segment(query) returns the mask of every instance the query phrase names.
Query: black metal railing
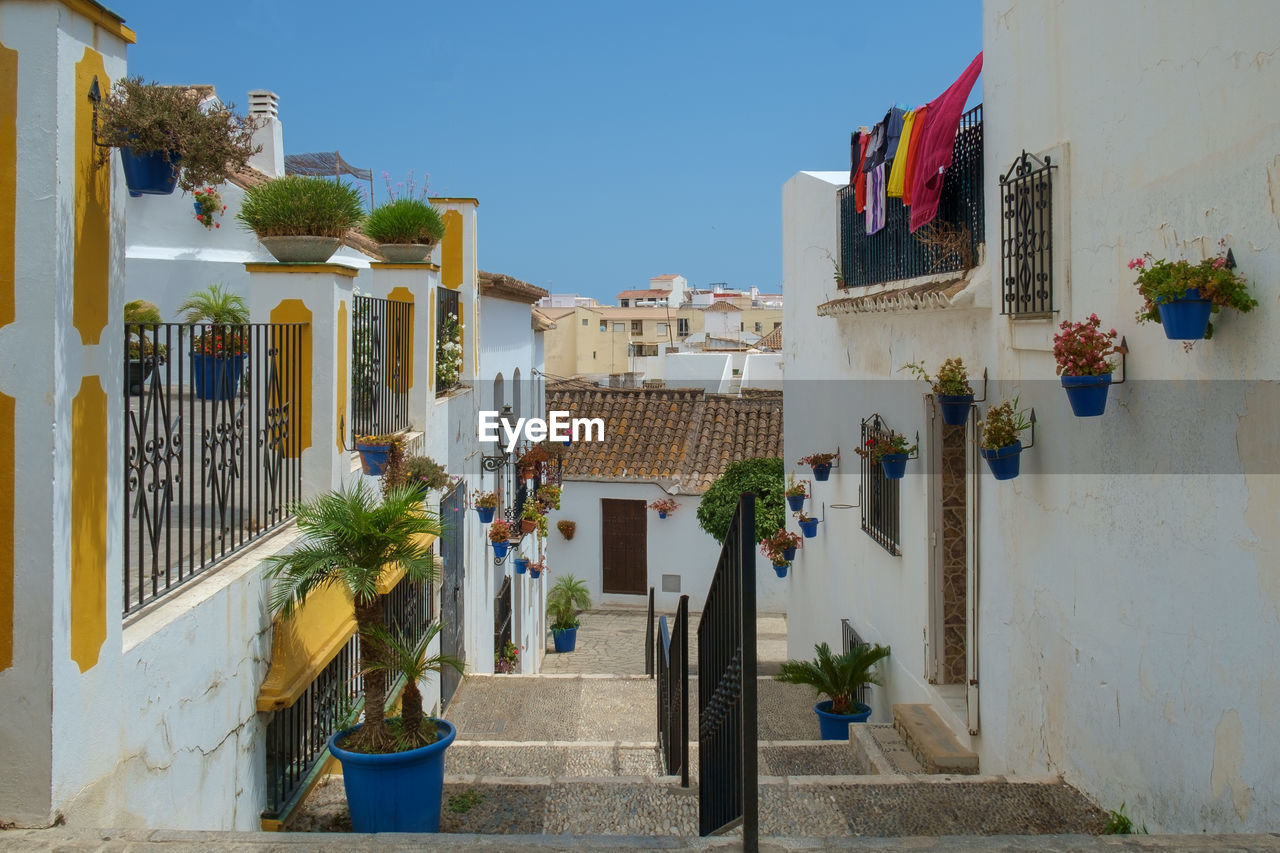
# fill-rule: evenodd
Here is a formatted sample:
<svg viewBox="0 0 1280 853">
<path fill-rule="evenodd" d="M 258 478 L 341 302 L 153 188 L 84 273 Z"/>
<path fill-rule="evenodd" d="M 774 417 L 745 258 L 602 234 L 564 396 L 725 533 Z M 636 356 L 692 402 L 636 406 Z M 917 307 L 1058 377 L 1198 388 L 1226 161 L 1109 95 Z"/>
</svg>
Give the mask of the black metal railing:
<svg viewBox="0 0 1280 853">
<path fill-rule="evenodd" d="M 755 535 L 755 496 L 745 492 L 740 498 L 723 545 L 698 626 L 699 822 L 701 835 L 719 834 L 741 823 L 744 851 L 758 850 L 758 799 Z"/>
<path fill-rule="evenodd" d="M 658 748 L 667 775 L 680 774 L 682 787 L 689 787 L 689 762 L 688 757 L 689 735 L 688 678 L 688 595 L 681 595 L 673 628 L 669 627 L 666 615 L 662 616 L 659 625 L 659 647 L 657 651 L 657 717 Z"/>
<path fill-rule="evenodd" d="M 851 624 L 847 618 L 841 619 L 842 651 L 846 654 L 857 646 L 867 645 Z M 855 701 L 864 705 L 869 705 L 870 684 L 864 683 L 855 689 L 853 696 Z"/>
<path fill-rule="evenodd" d="M 900 555 L 899 542 L 899 480 L 886 478 L 881 464 L 868 456 L 861 458 L 861 473 L 862 495 L 860 503 L 862 530 L 892 555 Z M 861 447 L 866 447 L 869 440 L 884 441 L 890 440 L 892 433 L 879 416 L 861 422 Z"/>
<path fill-rule="evenodd" d="M 1001 224 L 1001 250 L 1002 300 L 1001 313 L 1026 317 L 1047 316 L 1054 311 L 1052 268 L 1052 179 L 1055 166 L 1047 156 L 1042 160 L 1024 151 L 999 180 L 1002 207 Z"/>
<path fill-rule="evenodd" d="M 322 763 L 329 739 L 334 733 L 354 724 L 362 707 L 360 700 L 364 680 L 360 668 L 360 639 L 357 633 L 351 637 L 291 706 L 272 713 L 266 729 L 267 763 L 267 804 L 262 816 L 268 819 L 278 819 L 293 807 Z M 383 599 L 385 620 L 393 632 L 406 636 L 411 643 L 419 640 L 430 624 L 429 586 L 402 578 Z M 390 691 L 393 698 L 398 688 Z"/>
<path fill-rule="evenodd" d="M 353 318 L 351 334 L 351 438 L 353 442 L 357 436 L 394 433 L 409 428 L 408 391 L 412 359 L 411 340 L 414 303 L 356 295 L 353 299 Z"/>
<path fill-rule="evenodd" d="M 264 535 L 290 517 L 289 505 L 301 496 L 301 412 L 311 377 L 302 375 L 303 324 L 125 324 L 124 442 L 125 478 L 123 612 L 130 613 L 174 589 Z"/>
<path fill-rule="evenodd" d="M 887 198 L 885 226 L 874 235 L 866 235 L 865 213 L 857 213 L 855 206 L 855 187 L 842 187 L 838 192 L 840 219 L 840 266 L 846 287 L 869 285 L 940 273 L 966 270 L 976 265 L 979 245 L 984 242 L 983 163 L 983 106 L 979 104 L 961 116 L 954 145 L 952 165 L 945 174 L 936 219 L 913 234 L 910 230 L 910 209 L 898 198 Z"/>
<path fill-rule="evenodd" d="M 444 349 L 443 344 L 447 343 L 446 338 L 452 338 L 452 323 L 461 323 L 459 292 L 439 286 L 437 294 L 435 341 L 436 371 L 435 384 L 437 393 L 444 393 L 457 386 L 461 378 L 462 370 L 456 370 L 457 375 L 451 377 L 448 372 L 441 370 L 441 359 L 455 357 Z"/>
<path fill-rule="evenodd" d="M 651 678 L 655 678 L 655 647 L 654 624 L 654 608 L 655 590 L 653 586 L 649 587 L 646 621 L 645 650 L 645 674 Z"/>
<path fill-rule="evenodd" d="M 512 625 L 511 576 L 505 576 L 501 586 L 494 600 L 494 647 L 496 656 L 501 657 L 512 638 Z"/>
</svg>

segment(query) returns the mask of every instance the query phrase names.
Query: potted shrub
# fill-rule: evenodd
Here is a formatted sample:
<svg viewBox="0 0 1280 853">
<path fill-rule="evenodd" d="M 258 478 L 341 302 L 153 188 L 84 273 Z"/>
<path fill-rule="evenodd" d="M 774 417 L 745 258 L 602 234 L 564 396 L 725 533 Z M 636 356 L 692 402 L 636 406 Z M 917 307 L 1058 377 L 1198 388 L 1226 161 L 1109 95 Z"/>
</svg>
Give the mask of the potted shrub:
<svg viewBox="0 0 1280 853">
<path fill-rule="evenodd" d="M 141 77 L 120 79 L 102 99 L 97 110 L 97 140 L 103 144 L 102 162 L 107 162 L 110 148 L 119 148 L 126 181 L 131 195 L 171 194 L 177 185 L 189 193 L 203 186 L 220 184 L 247 167 L 249 159 L 261 149 L 253 144 L 254 121 L 236 114 L 232 103 L 209 109 L 202 105 L 199 93 L 194 88 L 144 83 Z"/>
<path fill-rule="evenodd" d="M 503 649 L 495 651 L 495 673 L 502 674 L 509 674 L 515 671 L 517 667 L 519 650 L 512 641 L 507 640 Z"/>
<path fill-rule="evenodd" d="M 814 538 L 816 537 L 819 520 L 811 517 L 802 511 L 799 515 L 798 523 L 803 533 L 804 538 Z"/>
<path fill-rule="evenodd" d="M 236 218 L 249 230 L 254 232 L 262 244 L 277 261 L 284 263 L 326 262 L 339 247 L 345 234 L 362 220 L 363 210 L 360 194 L 354 187 L 331 180 L 293 175 L 274 179 L 248 189 Z"/>
<path fill-rule="evenodd" d="M 214 187 L 209 186 L 202 189 L 196 189 L 193 193 L 196 220 L 207 230 L 219 229 L 221 224 L 218 220 L 228 208 L 223 202 L 220 195 Z"/>
<path fill-rule="evenodd" d="M 357 450 L 360 456 L 363 473 L 372 476 L 382 476 L 393 446 L 399 442 L 400 436 L 396 434 L 372 434 L 370 435 L 357 435 L 355 441 Z"/>
<path fill-rule="evenodd" d="M 1164 259 L 1156 259 L 1149 253 L 1129 261 L 1129 269 L 1139 271 L 1135 283 L 1145 303 L 1136 316 L 1139 323 L 1160 321 L 1168 339 L 1191 341 L 1213 338 L 1211 316 L 1227 306 L 1246 314 L 1259 304 L 1249 293 L 1246 279 L 1236 273 L 1228 251 L 1193 265 L 1185 260 L 1170 262 Z M 1219 240 L 1219 246 L 1225 250 L 1225 240 Z"/>
<path fill-rule="evenodd" d="M 521 533 L 528 534 L 536 532 L 545 537 L 548 526 L 545 516 L 541 511 L 536 498 L 528 497 L 522 507 L 521 524 Z"/>
<path fill-rule="evenodd" d="M 1024 409 L 1019 409 L 1019 398 L 1015 397 L 1012 401 L 1006 400 L 988 410 L 986 419 L 978 424 L 981 434 L 980 453 L 987 462 L 995 479 L 1002 480 L 1015 478 L 1019 475 L 1021 446 L 1018 434 L 1031 426 Z"/>
<path fill-rule="evenodd" d="M 561 504 L 561 487 L 554 484 L 543 484 L 538 489 L 536 493 L 536 498 L 545 514 L 553 509 L 559 511 Z"/>
<path fill-rule="evenodd" d="M 1061 331 L 1053 336 L 1054 355 L 1061 380 L 1073 412 L 1078 417 L 1090 417 L 1103 415 L 1115 362 L 1107 357 L 1122 351 L 1114 343 L 1117 333 L 1115 329 L 1104 332 L 1100 330 L 1100 320 L 1095 312 L 1087 320 L 1076 323 L 1064 320 L 1059 326 Z"/>
<path fill-rule="evenodd" d="M 425 263 L 445 233 L 445 223 L 439 211 L 426 201 L 410 198 L 401 198 L 389 201 L 372 210 L 365 219 L 362 226 L 363 233 L 378 244 L 383 255 L 389 261 L 397 263 Z"/>
<path fill-rule="evenodd" d="M 828 481 L 833 463 L 839 460 L 839 453 L 820 452 L 808 455 L 798 460 L 798 464 L 811 466 L 815 479 L 819 481 Z"/>
<path fill-rule="evenodd" d="M 879 464 L 887 479 L 902 479 L 905 475 L 906 463 L 918 447 L 914 444 L 909 444 L 905 436 L 891 432 L 887 437 L 871 436 L 863 445 L 855 450 L 860 457 L 868 459 L 874 464 Z"/>
<path fill-rule="evenodd" d="M 139 394 L 157 364 L 164 364 L 167 358 L 167 347 L 153 340 L 148 334 L 155 335 L 157 331 L 154 327 L 163 321 L 156 305 L 146 300 L 133 300 L 124 305 L 124 321 L 126 325 L 125 380 L 125 394 Z"/>
<path fill-rule="evenodd" d="M 788 485 L 784 493 L 790 510 L 794 512 L 800 511 L 803 507 L 807 494 L 805 486 L 801 483 L 795 481 L 794 475 L 789 475 L 788 480 Z"/>
<path fill-rule="evenodd" d="M 481 523 L 486 524 L 493 522 L 494 514 L 498 504 L 498 498 L 495 492 L 491 492 L 477 491 L 473 497 L 473 505 L 477 512 Z"/>
<path fill-rule="evenodd" d="M 343 765 L 344 781 L 353 827 L 358 832 L 399 831 L 433 832 L 438 829 L 444 771 L 444 751 L 454 739 L 456 729 L 445 720 L 422 720 L 420 695 L 414 708 L 415 690 L 407 691 L 403 715 L 397 720 L 387 720 L 388 670 L 410 670 L 415 677 L 437 670 L 444 659 L 425 657 L 426 640 L 406 649 L 389 640 L 384 598 L 377 590 L 384 574 L 400 567 L 411 582 L 429 584 L 434 581 L 433 555 L 425 537 L 440 535 L 439 519 L 425 511 L 414 489 L 394 488 L 382 499 L 360 482 L 351 489 L 324 494 L 293 507 L 303 540 L 297 549 L 267 558 L 267 576 L 273 581 L 269 596 L 270 608 L 285 619 L 306 602 L 311 592 L 332 585 L 350 591 L 360 638 L 360 670 L 363 674 L 364 719 L 361 725 L 335 733 L 329 740 L 330 751 Z"/>
<path fill-rule="evenodd" d="M 505 520 L 498 520 L 493 522 L 489 529 L 488 535 L 496 559 L 501 560 L 507 556 L 513 531 L 510 525 Z"/>
<path fill-rule="evenodd" d="M 547 594 L 546 606 L 556 653 L 572 652 L 576 647 L 576 632 L 580 626 L 579 613 L 592 607 L 586 584 L 572 575 L 566 575 L 558 579 Z"/>
<path fill-rule="evenodd" d="M 419 495 L 424 501 L 432 490 L 446 488 L 452 481 L 443 466 L 429 457 L 416 455 L 404 456 L 402 443 L 394 440 L 389 449 L 382 476 L 382 489 L 384 494 L 392 488 L 403 485 L 413 488 Z"/>
<path fill-rule="evenodd" d="M 243 298 L 229 291 L 220 284 L 213 284 L 202 290 L 194 293 L 178 307 L 178 312 L 184 312 L 184 322 L 194 324 L 207 324 L 204 331 L 193 336 L 191 354 L 192 378 L 195 395 L 201 399 L 223 400 L 234 397 L 241 383 L 249 341 L 248 330 L 243 326 L 249 322 L 249 311 Z"/>
<path fill-rule="evenodd" d="M 679 508 L 680 504 L 673 498 L 665 498 L 654 501 L 648 504 L 648 508 L 657 512 L 660 519 L 665 519 Z"/>
<path fill-rule="evenodd" d="M 546 569 L 546 562 L 545 557 L 535 561 L 530 561 L 528 564 L 528 571 L 532 579 L 539 579 L 541 575 Z"/>
<path fill-rule="evenodd" d="M 922 362 L 906 364 L 902 369 L 909 370 L 919 378 L 929 383 L 936 398 L 945 424 L 951 426 L 960 426 L 965 424 L 968 418 L 970 407 L 974 399 L 973 389 L 968 380 L 967 369 L 959 357 L 947 358 L 939 367 L 936 376 L 929 375 Z"/>
<path fill-rule="evenodd" d="M 811 686 L 819 696 L 826 695 L 829 699 L 815 703 L 814 710 L 818 716 L 822 740 L 849 740 L 849 723 L 867 721 L 871 712 L 870 706 L 854 701 L 854 695 L 865 685 L 882 683 L 875 667 L 883 659 L 889 656 L 890 648 L 886 646 L 861 644 L 840 655 L 833 655 L 828 644 L 824 642 L 815 646 L 816 658 L 812 661 L 788 661 L 782 664 L 774 679 L 781 682 Z"/>
<path fill-rule="evenodd" d="M 529 447 L 520 457 L 517 463 L 518 473 L 521 479 L 529 479 L 546 474 L 548 463 L 562 458 L 564 451 L 562 444 L 545 440 Z"/>
<path fill-rule="evenodd" d="M 784 578 L 801 542 L 801 537 L 784 529 L 779 529 L 774 535 L 763 539 L 761 543 L 761 553 L 770 559 L 778 578 Z"/>
<path fill-rule="evenodd" d="M 573 540 L 576 530 L 576 522 L 566 519 L 562 519 L 557 522 L 557 528 L 562 535 L 567 540 Z"/>
</svg>

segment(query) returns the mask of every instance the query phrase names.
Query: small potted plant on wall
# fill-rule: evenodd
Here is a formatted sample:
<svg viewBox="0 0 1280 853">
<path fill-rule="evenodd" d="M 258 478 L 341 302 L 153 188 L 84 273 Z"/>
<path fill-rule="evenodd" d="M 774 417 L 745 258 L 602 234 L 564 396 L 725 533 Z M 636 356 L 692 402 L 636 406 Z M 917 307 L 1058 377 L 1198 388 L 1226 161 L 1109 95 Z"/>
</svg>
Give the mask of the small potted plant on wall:
<svg viewBox="0 0 1280 853">
<path fill-rule="evenodd" d="M 539 579 L 546 568 L 546 562 L 545 557 L 540 559 L 528 562 L 528 569 L 530 577 L 535 580 Z"/>
<path fill-rule="evenodd" d="M 522 508 L 521 523 L 521 533 L 528 534 L 538 531 L 545 531 L 546 525 L 546 520 L 535 497 L 527 497 Z"/>
<path fill-rule="evenodd" d="M 536 493 L 536 498 L 544 514 L 552 510 L 559 510 L 561 503 L 561 487 L 554 484 L 543 484 L 538 489 Z"/>
<path fill-rule="evenodd" d="M 1103 414 L 1115 364 L 1109 357 L 1122 351 L 1114 343 L 1117 333 L 1114 328 L 1106 332 L 1101 331 L 1099 317 L 1094 312 L 1083 322 L 1063 321 L 1059 326 L 1061 331 L 1053 336 L 1054 356 L 1061 379 L 1074 415 L 1078 417 L 1095 417 Z"/>
<path fill-rule="evenodd" d="M 890 433 L 886 436 L 870 436 L 862 447 L 856 448 L 858 455 L 880 465 L 886 479 L 902 479 L 905 475 L 906 464 L 918 447 L 908 442 L 905 436 L 895 433 Z"/>
<path fill-rule="evenodd" d="M 326 262 L 340 246 L 344 236 L 363 219 L 363 205 L 359 192 L 354 187 L 331 180 L 293 175 L 273 179 L 248 189 L 236 218 L 247 229 L 253 231 L 267 251 L 281 263 Z"/>
<path fill-rule="evenodd" d="M 495 492 L 476 491 L 473 497 L 473 505 L 477 512 L 481 523 L 488 524 L 493 521 L 494 514 L 498 504 L 498 499 Z"/>
<path fill-rule="evenodd" d="M 364 234 L 379 244 L 380 252 L 392 263 L 422 263 L 428 260 L 437 243 L 442 239 L 445 231 L 445 223 L 439 211 L 427 201 L 412 198 L 398 198 L 378 206 L 369 213 L 362 226 Z"/>
<path fill-rule="evenodd" d="M 803 507 L 807 494 L 804 484 L 795 481 L 794 475 L 789 475 L 787 487 L 785 491 L 785 496 L 790 510 L 794 512 L 800 511 Z"/>
<path fill-rule="evenodd" d="M 573 539 L 576 532 L 576 522 L 566 519 L 562 519 L 557 522 L 557 528 L 561 534 L 567 541 Z"/>
<path fill-rule="evenodd" d="M 822 481 L 828 481 L 833 464 L 839 460 L 839 452 L 818 452 L 801 458 L 796 464 L 809 465 L 812 469 L 815 480 Z"/>
<path fill-rule="evenodd" d="M 833 655 L 828 644 L 824 642 L 815 646 L 816 658 L 812 661 L 791 660 L 783 663 L 774 679 L 784 683 L 812 686 L 818 696 L 828 696 L 828 700 L 815 703 L 814 710 L 819 719 L 821 738 L 825 740 L 849 740 L 849 723 L 867 721 L 871 713 L 870 707 L 854 700 L 856 693 L 865 685 L 882 683 L 875 666 L 890 654 L 890 647 L 866 644 L 856 645 L 842 655 Z"/>
<path fill-rule="evenodd" d="M 680 504 L 673 498 L 665 498 L 651 502 L 648 506 L 649 509 L 657 512 L 660 519 L 665 519 L 679 508 Z"/>
<path fill-rule="evenodd" d="M 1022 445 L 1018 435 L 1030 427 L 1026 409 L 1019 409 L 1019 397 L 1012 400 L 1006 400 L 988 410 L 986 419 L 978 424 L 981 434 L 980 453 L 987 463 L 996 480 L 1006 480 L 1016 478 L 1019 474 Z"/>
<path fill-rule="evenodd" d="M 355 440 L 357 450 L 360 456 L 363 473 L 372 476 L 381 476 L 394 446 L 400 439 L 400 435 L 395 434 L 358 435 Z"/>
<path fill-rule="evenodd" d="M 131 195 L 172 194 L 176 185 L 191 193 L 203 186 L 220 184 L 247 167 L 249 159 L 261 149 L 253 144 L 254 120 L 237 115 L 232 104 L 209 106 L 195 88 L 144 83 L 141 77 L 121 79 L 101 98 L 96 117 L 98 142 L 102 144 L 102 162 L 107 162 L 110 148 L 120 149 L 126 183 Z"/>
<path fill-rule="evenodd" d="M 972 387 L 968 380 L 967 369 L 960 357 L 947 358 L 939 367 L 936 376 L 930 376 L 922 363 L 909 363 L 901 369 L 909 370 L 919 378 L 929 383 L 939 406 L 944 424 L 951 426 L 960 426 L 966 423 L 974 396 Z"/>
<path fill-rule="evenodd" d="M 513 531 L 510 525 L 505 520 L 495 520 L 491 525 L 488 532 L 488 536 L 496 559 L 501 560 L 507 556 Z"/>
<path fill-rule="evenodd" d="M 213 284 L 189 296 L 176 310 L 184 312 L 184 322 L 192 324 L 207 324 L 201 332 L 193 336 L 191 356 L 193 389 L 198 399 L 221 400 L 233 398 L 240 387 L 249 343 L 247 329 L 243 326 L 249 322 L 249 311 L 243 298 L 231 292 L 220 284 Z"/>
<path fill-rule="evenodd" d="M 770 559 L 778 578 L 785 578 L 789 567 L 794 559 L 802 537 L 780 528 L 774 535 L 761 539 L 761 553 Z"/>
<path fill-rule="evenodd" d="M 819 520 L 811 517 L 802 511 L 799 513 L 798 524 L 802 531 L 804 538 L 816 538 Z"/>
<path fill-rule="evenodd" d="M 509 674 L 517 670 L 519 650 L 512 641 L 507 640 L 501 650 L 495 651 L 495 673 L 500 674 Z"/>
<path fill-rule="evenodd" d="M 1185 260 L 1170 262 L 1165 259 L 1156 259 L 1149 253 L 1129 261 L 1129 268 L 1138 272 L 1135 283 L 1145 303 L 1136 315 L 1138 323 L 1160 321 L 1168 339 L 1190 341 L 1212 338 L 1214 330 L 1210 318 L 1224 307 L 1229 307 L 1246 314 L 1259 304 L 1249 293 L 1246 279 L 1235 272 L 1233 260 L 1222 239 L 1218 244 L 1223 251 L 1194 265 Z"/>
<path fill-rule="evenodd" d="M 415 489 L 424 502 L 431 491 L 444 488 L 451 484 L 451 480 L 444 467 L 429 457 L 415 455 L 405 456 L 403 452 L 403 442 L 393 441 L 389 450 L 382 476 L 382 490 L 385 495 L 392 487 L 407 486 Z"/>
<path fill-rule="evenodd" d="M 576 647 L 576 633 L 580 626 L 579 613 L 591 607 L 591 601 L 585 583 L 572 575 L 564 575 L 558 579 L 547 594 L 546 607 L 552 633 L 555 651 L 559 653 L 573 652 Z"/>
</svg>

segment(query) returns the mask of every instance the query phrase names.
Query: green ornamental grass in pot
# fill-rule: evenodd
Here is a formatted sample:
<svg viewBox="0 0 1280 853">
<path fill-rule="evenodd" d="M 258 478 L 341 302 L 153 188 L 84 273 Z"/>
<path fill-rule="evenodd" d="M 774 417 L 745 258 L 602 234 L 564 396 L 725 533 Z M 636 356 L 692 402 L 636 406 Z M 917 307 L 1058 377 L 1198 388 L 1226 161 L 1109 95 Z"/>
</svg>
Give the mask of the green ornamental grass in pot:
<svg viewBox="0 0 1280 853">
<path fill-rule="evenodd" d="M 557 653 L 573 652 L 576 647 L 576 633 L 580 626 L 579 613 L 591 607 L 589 592 L 584 582 L 571 575 L 566 575 L 559 578 L 548 593 L 546 600 L 546 610 L 553 636 L 554 648 Z"/>
<path fill-rule="evenodd" d="M 364 216 L 363 204 L 358 190 L 339 181 L 294 175 L 274 179 L 248 189 L 236 219 L 247 229 L 253 231 L 266 249 L 281 263 L 322 263 L 327 261 L 340 246 L 347 232 L 361 222 Z"/>
<path fill-rule="evenodd" d="M 870 707 L 854 700 L 857 693 L 864 685 L 882 683 L 876 668 L 879 662 L 890 655 L 890 647 L 866 644 L 856 645 L 843 654 L 834 655 L 826 642 L 815 646 L 816 658 L 811 661 L 790 660 L 782 664 L 774 679 L 779 682 L 811 686 L 818 696 L 828 696 L 828 700 L 818 702 L 813 709 L 818 716 L 822 740 L 849 740 L 848 724 L 854 722 L 865 722 L 871 714 Z"/>
<path fill-rule="evenodd" d="M 379 244 L 380 250 L 388 261 L 396 263 L 422 263 L 428 260 L 437 243 L 444 237 L 445 223 L 439 211 L 427 201 L 411 198 L 400 198 L 382 204 L 369 213 L 361 226 L 364 234 Z"/>
</svg>

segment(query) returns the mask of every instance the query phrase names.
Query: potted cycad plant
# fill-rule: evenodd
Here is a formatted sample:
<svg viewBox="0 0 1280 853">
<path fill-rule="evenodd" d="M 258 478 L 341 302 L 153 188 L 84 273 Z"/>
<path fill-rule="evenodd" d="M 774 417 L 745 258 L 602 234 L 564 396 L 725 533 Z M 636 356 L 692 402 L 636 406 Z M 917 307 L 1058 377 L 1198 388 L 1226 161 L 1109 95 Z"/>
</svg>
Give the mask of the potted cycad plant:
<svg viewBox="0 0 1280 853">
<path fill-rule="evenodd" d="M 364 214 L 360 193 L 353 187 L 336 181 L 295 175 L 276 178 L 248 189 L 236 218 L 247 229 L 253 231 L 270 254 L 282 263 L 326 262 L 340 246 L 345 235 L 362 220 Z"/>
<path fill-rule="evenodd" d="M 555 651 L 559 653 L 573 652 L 576 647 L 576 633 L 580 626 L 579 613 L 591 607 L 591 602 L 588 590 L 584 582 L 571 575 L 566 575 L 559 578 L 547 594 L 546 607 L 552 633 Z"/>
<path fill-rule="evenodd" d="M 413 198 L 399 198 L 387 202 L 373 209 L 364 220 L 362 227 L 364 234 L 379 244 L 380 251 L 387 260 L 396 263 L 422 263 L 428 260 L 437 243 L 442 239 L 445 231 L 445 223 L 439 211 L 426 201 Z"/>
<path fill-rule="evenodd" d="M 249 346 L 248 330 L 249 312 L 243 297 L 231 292 L 220 284 L 213 284 L 189 296 L 176 310 L 184 312 L 184 323 L 206 324 L 201 332 L 193 336 L 191 353 L 192 379 L 195 394 L 199 399 L 220 400 L 233 398 L 239 389 Z"/>
<path fill-rule="evenodd" d="M 812 661 L 788 661 L 782 664 L 774 679 L 780 682 L 811 686 L 818 696 L 828 696 L 828 700 L 815 703 L 814 710 L 819 719 L 821 738 L 825 740 L 849 740 L 849 723 L 866 721 L 871 713 L 870 707 L 853 699 L 859 689 L 868 684 L 882 684 L 875 666 L 890 654 L 889 646 L 861 644 L 840 655 L 833 655 L 828 644 L 824 642 L 815 646 L 816 658 Z"/>
<path fill-rule="evenodd" d="M 970 407 L 974 400 L 973 390 L 968 380 L 967 370 L 961 358 L 953 357 L 945 360 L 939 367 L 935 376 L 930 377 L 923 363 L 909 363 L 900 369 L 909 370 L 919 378 L 929 383 L 939 406 L 944 424 L 951 426 L 960 426 L 965 424 L 968 419 Z"/>
<path fill-rule="evenodd" d="M 1145 303 L 1136 315 L 1138 323 L 1160 321 L 1168 339 L 1191 341 L 1212 338 L 1214 330 L 1210 318 L 1224 307 L 1230 307 L 1246 314 L 1259 304 L 1250 294 L 1244 277 L 1236 273 L 1223 239 L 1218 245 L 1224 250 L 1217 256 L 1192 264 L 1184 259 L 1172 262 L 1154 257 L 1149 253 L 1129 261 L 1129 268 L 1139 273 L 1135 283 Z"/>
<path fill-rule="evenodd" d="M 986 460 L 995 480 L 1015 479 L 1019 474 L 1022 445 L 1018 435 L 1030 427 L 1030 423 L 1026 416 L 1027 410 L 1019 408 L 1019 398 L 1015 397 L 990 408 L 985 419 L 979 425 L 981 437 L 979 454 Z"/>
<path fill-rule="evenodd" d="M 1117 333 L 1114 328 L 1106 332 L 1101 331 L 1099 317 L 1094 312 L 1083 322 L 1063 321 L 1059 327 L 1061 331 L 1053 336 L 1053 351 L 1059 374 L 1074 415 L 1078 417 L 1095 417 L 1103 414 L 1115 364 L 1109 357 L 1122 351 L 1114 343 Z"/>
<path fill-rule="evenodd" d="M 302 540 L 294 550 L 267 558 L 267 573 L 272 582 L 269 598 L 271 610 L 287 620 L 318 589 L 335 586 L 351 594 L 360 642 L 360 671 L 363 675 L 363 723 L 333 734 L 328 743 L 332 754 L 343 764 L 344 785 L 355 832 L 433 832 L 438 831 L 444 771 L 444 752 L 456 735 L 453 724 L 439 719 L 424 720 L 416 681 L 452 661 L 425 653 L 430 636 L 411 643 L 390 636 L 383 595 L 379 591 L 393 571 L 402 571 L 411 584 L 431 584 L 435 577 L 430 538 L 441 534 L 437 517 L 424 511 L 418 492 L 412 487 L 394 487 L 381 499 L 361 482 L 350 489 L 326 493 L 293 508 Z M 389 671 L 413 676 L 406 688 L 402 717 L 389 720 L 386 716 Z"/>
</svg>

